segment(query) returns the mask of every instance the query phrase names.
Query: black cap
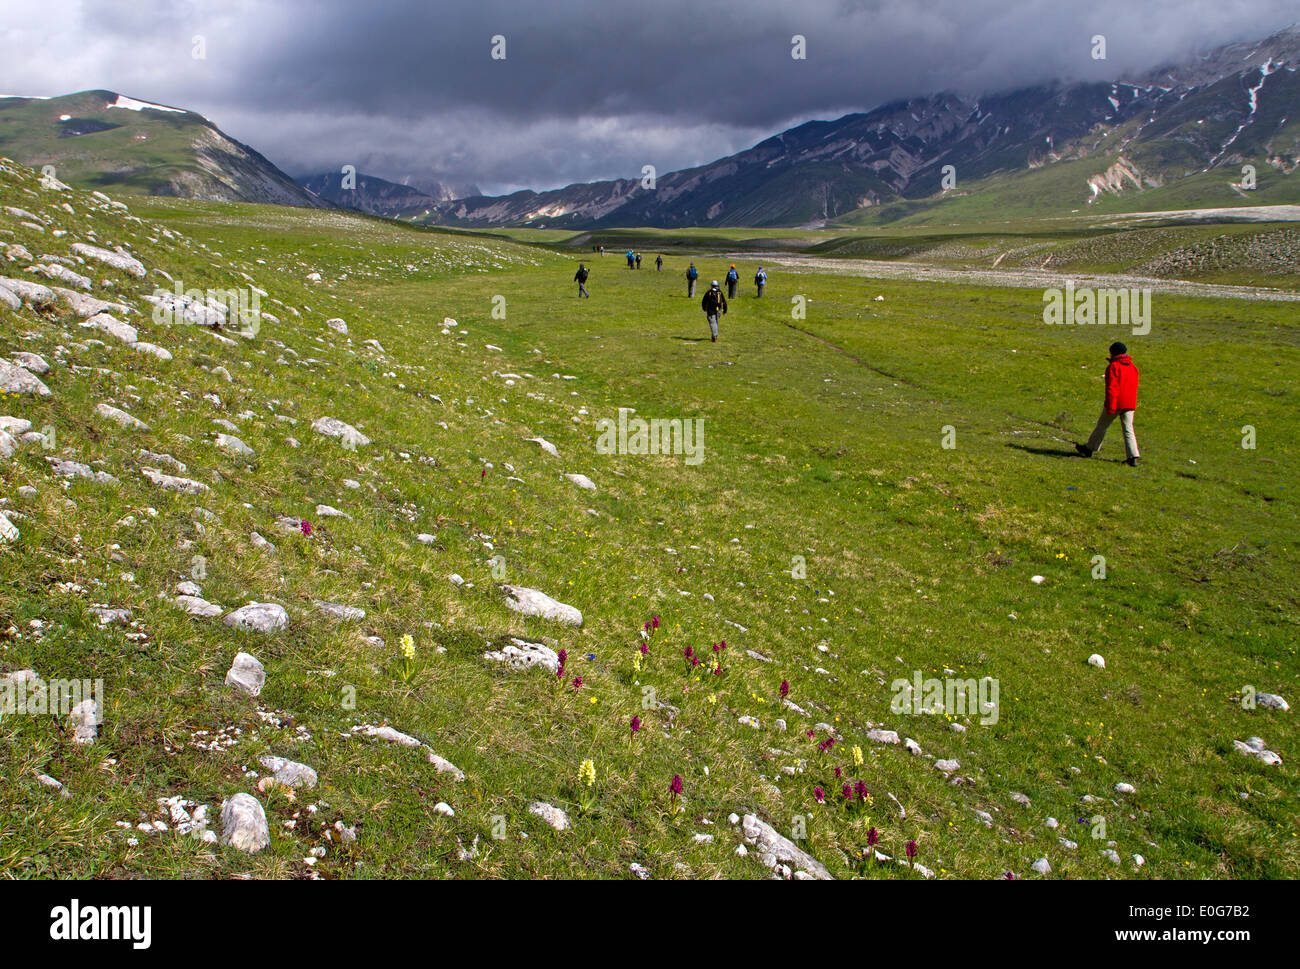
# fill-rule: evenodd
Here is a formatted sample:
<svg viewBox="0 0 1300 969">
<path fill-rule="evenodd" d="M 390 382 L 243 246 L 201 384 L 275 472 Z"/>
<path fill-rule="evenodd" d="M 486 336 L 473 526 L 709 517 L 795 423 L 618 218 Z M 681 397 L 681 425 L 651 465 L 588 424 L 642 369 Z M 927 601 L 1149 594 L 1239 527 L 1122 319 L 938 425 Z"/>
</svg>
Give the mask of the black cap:
<svg viewBox="0 0 1300 969">
<path fill-rule="evenodd" d="M 1127 348 L 1123 342 L 1115 342 L 1109 347 L 1109 352 L 1112 357 L 1127 354 Z"/>
</svg>

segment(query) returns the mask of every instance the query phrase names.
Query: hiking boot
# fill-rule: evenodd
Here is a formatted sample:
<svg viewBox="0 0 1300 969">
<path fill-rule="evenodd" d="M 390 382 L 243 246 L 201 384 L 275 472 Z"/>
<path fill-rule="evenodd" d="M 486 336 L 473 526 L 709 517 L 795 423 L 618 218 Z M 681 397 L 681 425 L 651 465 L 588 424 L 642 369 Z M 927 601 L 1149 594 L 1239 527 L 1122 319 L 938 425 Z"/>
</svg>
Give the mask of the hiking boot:
<svg viewBox="0 0 1300 969">
<path fill-rule="evenodd" d="M 1138 457 L 1128 457 L 1125 462 L 1129 467 L 1137 467 L 1138 461 Z"/>
<path fill-rule="evenodd" d="M 1093 453 L 1086 445 L 1077 443 L 1074 446 L 1079 455 L 1085 458 L 1090 458 Z"/>
</svg>

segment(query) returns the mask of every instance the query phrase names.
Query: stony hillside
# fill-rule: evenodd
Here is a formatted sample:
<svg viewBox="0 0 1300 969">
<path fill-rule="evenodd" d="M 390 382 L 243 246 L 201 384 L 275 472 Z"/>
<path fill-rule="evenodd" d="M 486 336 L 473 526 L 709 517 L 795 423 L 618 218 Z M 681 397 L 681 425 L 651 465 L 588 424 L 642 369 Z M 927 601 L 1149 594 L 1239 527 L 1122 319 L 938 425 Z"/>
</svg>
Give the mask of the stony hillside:
<svg viewBox="0 0 1300 969">
<path fill-rule="evenodd" d="M 786 296 L 736 301 L 722 344 L 709 344 L 675 274 L 596 267 L 592 302 L 574 300 L 571 259 L 538 249 L 331 211 L 89 195 L 4 159 L 0 176 L 0 699 L 22 696 L 25 708 L 0 710 L 0 876 L 806 878 L 1295 876 L 1293 727 L 1280 696 L 1294 691 L 1294 550 L 1274 537 L 1294 532 L 1287 369 L 1296 354 L 1287 307 L 1232 307 L 1231 347 L 1216 371 L 1270 449 L 1215 444 L 1202 415 L 1144 413 L 1143 432 L 1170 456 L 1149 501 L 1121 465 L 1039 458 L 1077 428 L 1056 393 L 1093 405 L 1098 354 L 1093 335 L 1007 324 L 1042 312 L 1035 295 L 951 287 L 929 306 L 916 285 L 805 276 L 813 318 L 792 328 Z M 707 461 L 594 447 L 596 421 L 621 412 L 707 418 Z M 1165 381 L 1199 381 L 1222 336 L 1222 306 L 1172 303 L 1177 328 L 1159 329 Z M 1001 718 L 960 706 L 900 711 L 913 675 L 1002 684 Z M 994 379 L 1012 337 L 1026 349 L 1014 379 Z M 946 423 L 961 426 L 961 451 L 937 445 Z M 1094 580 L 1098 547 L 1111 559 L 1112 579 Z M 1241 683 L 1258 688 L 1258 708 L 1240 703 Z M 1201 384 L 1185 385 L 1182 399 L 1210 400 Z M 102 680 L 93 701 L 68 692 Z"/>
<path fill-rule="evenodd" d="M 46 98 L 0 98 L 0 152 L 36 169 L 52 166 L 58 179 L 86 189 L 201 199 L 253 202 L 314 207 L 325 205 L 255 150 L 229 137 L 206 118 L 187 110 L 140 101 L 110 91 L 98 90 Z"/>
</svg>

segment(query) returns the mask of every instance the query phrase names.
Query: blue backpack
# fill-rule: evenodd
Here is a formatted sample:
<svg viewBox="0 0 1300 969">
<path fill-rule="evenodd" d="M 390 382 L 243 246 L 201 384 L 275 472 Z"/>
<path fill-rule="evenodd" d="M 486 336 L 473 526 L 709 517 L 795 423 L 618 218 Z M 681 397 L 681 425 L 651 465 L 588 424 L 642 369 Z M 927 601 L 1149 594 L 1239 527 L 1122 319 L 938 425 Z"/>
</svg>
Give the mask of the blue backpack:
<svg viewBox="0 0 1300 969">
<path fill-rule="evenodd" d="M 688 278 L 693 280 L 698 278 L 699 274 L 697 269 L 692 265 L 688 270 L 687 274 Z"/>
</svg>

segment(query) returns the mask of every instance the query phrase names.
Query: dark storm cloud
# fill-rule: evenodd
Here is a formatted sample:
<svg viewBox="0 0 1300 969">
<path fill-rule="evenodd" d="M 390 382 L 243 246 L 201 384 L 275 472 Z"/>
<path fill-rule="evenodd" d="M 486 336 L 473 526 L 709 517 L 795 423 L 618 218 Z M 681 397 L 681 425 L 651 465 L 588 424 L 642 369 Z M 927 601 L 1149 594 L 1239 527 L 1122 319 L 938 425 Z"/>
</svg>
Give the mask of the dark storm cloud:
<svg viewBox="0 0 1300 969">
<path fill-rule="evenodd" d="M 1219 43 L 1263 37 L 1300 17 L 1294 0 L 1143 0 L 985 2 L 981 0 L 659 0 L 642 3 L 582 0 L 477 0 L 470 2 L 188 0 L 81 3 L 53 0 L 10 14 L 0 48 L 0 91 L 47 94 L 101 86 L 141 98 L 193 108 L 296 174 L 348 165 L 388 177 L 435 175 L 496 190 L 638 174 L 645 163 L 667 171 L 736 151 L 794 122 L 869 108 L 892 99 L 946 90 L 979 93 L 1054 79 L 1113 79 Z M 1107 60 L 1092 60 L 1090 38 L 1106 35 Z M 806 37 L 807 59 L 791 59 L 791 36 Z M 492 36 L 506 37 L 506 60 L 490 58 Z M 206 60 L 191 57 L 196 35 L 206 44 Z"/>
</svg>

